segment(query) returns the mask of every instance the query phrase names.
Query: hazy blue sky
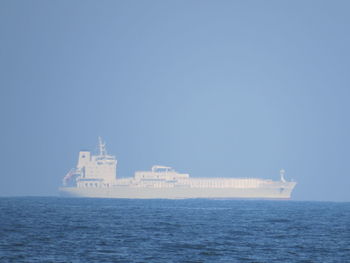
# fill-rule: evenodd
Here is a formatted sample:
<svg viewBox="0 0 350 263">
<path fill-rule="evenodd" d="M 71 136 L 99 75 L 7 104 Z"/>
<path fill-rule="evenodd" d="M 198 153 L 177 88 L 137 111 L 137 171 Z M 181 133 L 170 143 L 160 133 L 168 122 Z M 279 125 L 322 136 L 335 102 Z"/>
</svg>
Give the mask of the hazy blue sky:
<svg viewBox="0 0 350 263">
<path fill-rule="evenodd" d="M 0 195 L 56 195 L 62 179 L 68 170 L 76 165 L 79 149 L 96 150 L 97 136 L 102 136 L 107 141 L 107 150 L 118 157 L 118 177 L 132 176 L 135 170 L 148 169 L 154 164 L 169 165 L 194 177 L 257 177 L 279 179 L 279 170 L 284 167 L 287 179 L 293 178 L 298 184 L 293 194 L 294 200 L 327 200 L 350 201 L 350 73 L 350 1 L 177 1 L 8 1 L 0 0 L 0 49 L 1 127 L 0 134 L 1 150 Z"/>
</svg>

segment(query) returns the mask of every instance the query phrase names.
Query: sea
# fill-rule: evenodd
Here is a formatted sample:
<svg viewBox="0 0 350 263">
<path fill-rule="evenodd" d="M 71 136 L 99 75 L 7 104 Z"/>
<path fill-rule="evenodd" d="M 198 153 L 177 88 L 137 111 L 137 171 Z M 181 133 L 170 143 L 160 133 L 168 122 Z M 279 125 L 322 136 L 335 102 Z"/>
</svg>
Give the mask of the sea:
<svg viewBox="0 0 350 263">
<path fill-rule="evenodd" d="M 78 263 L 101 262 L 241 262 L 257 263 L 288 262 L 346 263 L 350 262 L 350 203 L 255 200 L 207 200 L 203 199 L 183 200 L 151 200 L 67 198 L 51 197 L 2 197 L 0 201 L 0 262 L 74 262 Z"/>
</svg>

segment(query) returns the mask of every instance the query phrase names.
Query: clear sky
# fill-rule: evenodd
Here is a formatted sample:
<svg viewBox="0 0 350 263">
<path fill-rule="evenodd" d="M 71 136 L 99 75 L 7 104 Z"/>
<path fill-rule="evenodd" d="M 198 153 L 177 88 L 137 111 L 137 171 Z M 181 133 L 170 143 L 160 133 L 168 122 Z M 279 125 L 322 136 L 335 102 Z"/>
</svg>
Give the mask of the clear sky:
<svg viewBox="0 0 350 263">
<path fill-rule="evenodd" d="M 132 176 L 134 171 L 148 169 L 154 164 L 170 165 L 180 172 L 187 172 L 194 177 L 255 177 L 279 179 L 279 169 L 285 168 L 286 178 L 298 181 L 293 196 L 293 200 L 317 200 L 350 201 L 350 48 L 350 1 L 257 1 L 163 1 L 29 1 L 0 0 L 0 89 L 1 145 L 0 196 L 27 195 L 57 195 L 63 176 L 76 164 L 79 150 L 87 149 L 95 151 L 99 134 L 107 143 L 107 150 L 118 157 L 118 177 Z"/>
</svg>

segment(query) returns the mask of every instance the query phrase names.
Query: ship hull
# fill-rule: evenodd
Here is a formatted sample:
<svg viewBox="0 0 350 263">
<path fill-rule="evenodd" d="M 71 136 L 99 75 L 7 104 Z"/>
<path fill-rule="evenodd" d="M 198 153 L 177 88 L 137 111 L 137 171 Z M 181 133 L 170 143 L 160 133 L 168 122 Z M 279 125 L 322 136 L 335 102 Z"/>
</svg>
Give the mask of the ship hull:
<svg viewBox="0 0 350 263">
<path fill-rule="evenodd" d="M 233 198 L 254 199 L 288 199 L 291 197 L 291 193 L 295 185 L 293 182 L 288 187 L 282 188 L 250 188 L 246 189 L 240 188 L 184 188 L 180 187 L 168 188 L 125 187 L 97 188 L 88 188 L 66 187 L 59 188 L 61 196 L 72 197 L 108 198 L 118 198 L 141 199 L 184 199 L 197 198 L 220 199 L 220 198 L 227 199 Z"/>
</svg>

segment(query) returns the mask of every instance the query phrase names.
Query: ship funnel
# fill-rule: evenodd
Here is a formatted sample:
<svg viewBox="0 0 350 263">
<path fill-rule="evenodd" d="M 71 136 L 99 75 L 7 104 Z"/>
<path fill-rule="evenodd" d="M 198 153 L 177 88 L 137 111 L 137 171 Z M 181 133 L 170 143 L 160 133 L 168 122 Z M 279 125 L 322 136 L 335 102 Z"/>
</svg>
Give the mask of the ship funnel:
<svg viewBox="0 0 350 263">
<path fill-rule="evenodd" d="M 282 182 L 286 182 L 286 181 L 284 177 L 285 171 L 286 170 L 282 169 L 280 171 L 280 177 Z"/>
</svg>

